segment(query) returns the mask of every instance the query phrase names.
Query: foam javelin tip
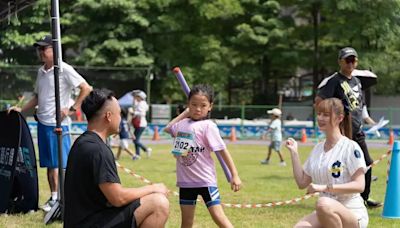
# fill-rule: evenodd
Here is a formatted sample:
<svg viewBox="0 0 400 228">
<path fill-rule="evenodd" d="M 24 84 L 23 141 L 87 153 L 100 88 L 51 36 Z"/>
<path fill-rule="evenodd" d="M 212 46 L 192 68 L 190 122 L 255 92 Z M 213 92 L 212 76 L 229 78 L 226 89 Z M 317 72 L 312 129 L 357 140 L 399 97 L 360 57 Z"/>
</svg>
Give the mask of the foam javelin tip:
<svg viewBox="0 0 400 228">
<path fill-rule="evenodd" d="M 174 73 L 179 73 L 181 71 L 179 67 L 174 67 L 173 70 Z"/>
</svg>

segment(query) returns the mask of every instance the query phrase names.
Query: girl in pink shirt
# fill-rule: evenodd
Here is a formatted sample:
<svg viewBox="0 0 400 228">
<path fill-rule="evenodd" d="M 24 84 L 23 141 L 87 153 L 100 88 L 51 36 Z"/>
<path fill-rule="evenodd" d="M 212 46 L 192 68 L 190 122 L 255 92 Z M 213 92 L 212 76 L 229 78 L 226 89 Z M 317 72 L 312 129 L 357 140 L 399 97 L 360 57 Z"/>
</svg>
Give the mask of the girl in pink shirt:
<svg viewBox="0 0 400 228">
<path fill-rule="evenodd" d="M 188 108 L 168 124 L 165 131 L 171 134 L 174 138 L 173 153 L 177 160 L 176 164 L 177 176 L 177 185 L 180 189 L 180 193 L 181 216 L 182 220 L 181 227 L 192 227 L 193 225 L 197 196 L 201 195 L 215 223 L 220 227 L 234 227 L 224 213 L 223 209 L 220 202 L 220 196 L 217 184 L 214 160 L 211 157 L 211 151 L 220 152 L 232 175 L 231 182 L 231 189 L 236 192 L 240 189 L 241 183 L 237 170 L 215 123 L 208 119 L 212 108 L 214 95 L 213 90 L 209 85 L 197 85 L 192 88 L 188 98 Z"/>
</svg>

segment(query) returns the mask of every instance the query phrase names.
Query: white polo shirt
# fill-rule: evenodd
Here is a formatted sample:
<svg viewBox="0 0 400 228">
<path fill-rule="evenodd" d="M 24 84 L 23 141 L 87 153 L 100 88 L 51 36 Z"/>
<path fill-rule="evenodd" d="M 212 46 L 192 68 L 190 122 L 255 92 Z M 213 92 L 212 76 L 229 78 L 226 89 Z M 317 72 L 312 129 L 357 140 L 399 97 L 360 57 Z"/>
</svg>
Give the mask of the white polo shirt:
<svg viewBox="0 0 400 228">
<path fill-rule="evenodd" d="M 40 122 L 45 125 L 52 126 L 56 126 L 56 115 L 55 98 L 54 75 L 54 67 L 53 67 L 46 71 L 43 66 L 39 68 L 38 72 L 34 91 L 37 95 L 38 99 L 38 105 L 37 116 Z M 65 108 L 69 108 L 69 100 L 71 97 L 73 89 L 79 86 L 82 82 L 86 82 L 84 78 L 75 71 L 72 66 L 62 61 L 62 71 L 59 76 L 60 105 L 61 109 Z M 65 118 L 62 123 L 62 125 L 68 125 L 70 121 L 70 118 Z"/>
<path fill-rule="evenodd" d="M 361 167 L 366 173 L 366 166 L 362 150 L 357 143 L 344 136 L 343 135 L 333 148 L 326 152 L 324 150 L 324 145 L 325 141 L 317 144 L 314 148 L 303 166 L 305 173 L 312 178 L 312 182 L 316 184 L 326 185 L 327 184 L 343 184 L 351 181 L 351 176 Z M 359 193 L 344 194 L 322 193 L 321 196 L 327 196 L 335 199 L 342 203 L 349 208 L 360 208 L 364 207 L 363 202 Z"/>
</svg>

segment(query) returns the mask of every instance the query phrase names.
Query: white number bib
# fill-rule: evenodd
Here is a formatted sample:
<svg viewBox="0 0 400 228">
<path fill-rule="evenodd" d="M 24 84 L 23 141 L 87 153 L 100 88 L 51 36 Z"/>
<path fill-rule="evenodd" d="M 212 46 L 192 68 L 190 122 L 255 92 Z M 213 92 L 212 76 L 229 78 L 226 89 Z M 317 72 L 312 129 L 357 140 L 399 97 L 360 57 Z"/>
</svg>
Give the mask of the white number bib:
<svg viewBox="0 0 400 228">
<path fill-rule="evenodd" d="M 172 154 L 179 156 L 187 156 L 188 153 L 193 144 L 193 134 L 184 132 L 178 132 L 173 144 L 173 147 Z"/>
</svg>

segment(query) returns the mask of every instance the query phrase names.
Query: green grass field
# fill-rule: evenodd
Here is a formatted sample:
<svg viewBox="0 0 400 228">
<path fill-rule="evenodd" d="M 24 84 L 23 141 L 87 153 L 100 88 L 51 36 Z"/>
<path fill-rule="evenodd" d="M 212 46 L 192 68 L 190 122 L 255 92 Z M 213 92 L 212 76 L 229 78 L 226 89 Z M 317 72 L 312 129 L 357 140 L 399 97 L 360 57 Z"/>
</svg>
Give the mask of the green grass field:
<svg viewBox="0 0 400 228">
<path fill-rule="evenodd" d="M 224 203 L 248 203 L 252 204 L 286 200 L 303 196 L 305 192 L 297 188 L 293 179 L 290 159 L 287 149 L 283 150 L 288 167 L 279 167 L 277 155 L 273 154 L 270 165 L 260 165 L 259 161 L 265 158 L 266 152 L 266 145 L 248 145 L 230 144 L 228 147 L 238 168 L 239 174 L 243 183 L 242 189 L 236 193 L 232 192 L 224 176 L 222 169 L 218 166 L 217 168 L 220 192 Z M 278 206 L 272 208 L 242 209 L 232 208 L 224 208 L 225 212 L 235 227 L 291 227 L 303 216 L 313 211 L 316 198 L 312 198 L 292 205 Z M 154 182 L 164 182 L 171 190 L 176 191 L 175 182 L 175 159 L 170 155 L 171 144 L 164 145 L 152 145 L 154 155 L 149 159 L 144 158 L 138 161 L 132 161 L 127 154 L 123 154 L 120 163 L 126 167 Z M 25 215 L 0 216 L 0 227 L 62 227 L 62 223 L 56 222 L 48 226 L 43 225 L 44 212 L 40 211 Z M 386 178 L 387 160 L 385 159 L 374 168 L 373 174 L 379 177 L 378 181 L 372 183 L 372 192 L 371 197 L 380 201 L 384 201 L 386 186 Z M 381 215 L 383 208 L 369 210 L 370 223 L 368 227 L 400 227 L 400 220 L 383 219 Z M 198 203 L 195 219 L 195 227 L 216 227 L 208 213 L 204 204 Z M 180 214 L 178 198 L 172 194 L 169 198 L 170 202 L 170 214 L 167 227 L 180 227 Z M 41 205 L 50 197 L 44 169 L 39 169 L 40 199 Z M 145 185 L 144 183 L 120 169 L 118 171 L 123 185 L 132 187 Z M 370 152 L 373 158 L 377 159 L 390 148 L 385 149 L 370 148 Z M 306 159 L 312 147 L 300 146 L 302 161 Z"/>
</svg>

